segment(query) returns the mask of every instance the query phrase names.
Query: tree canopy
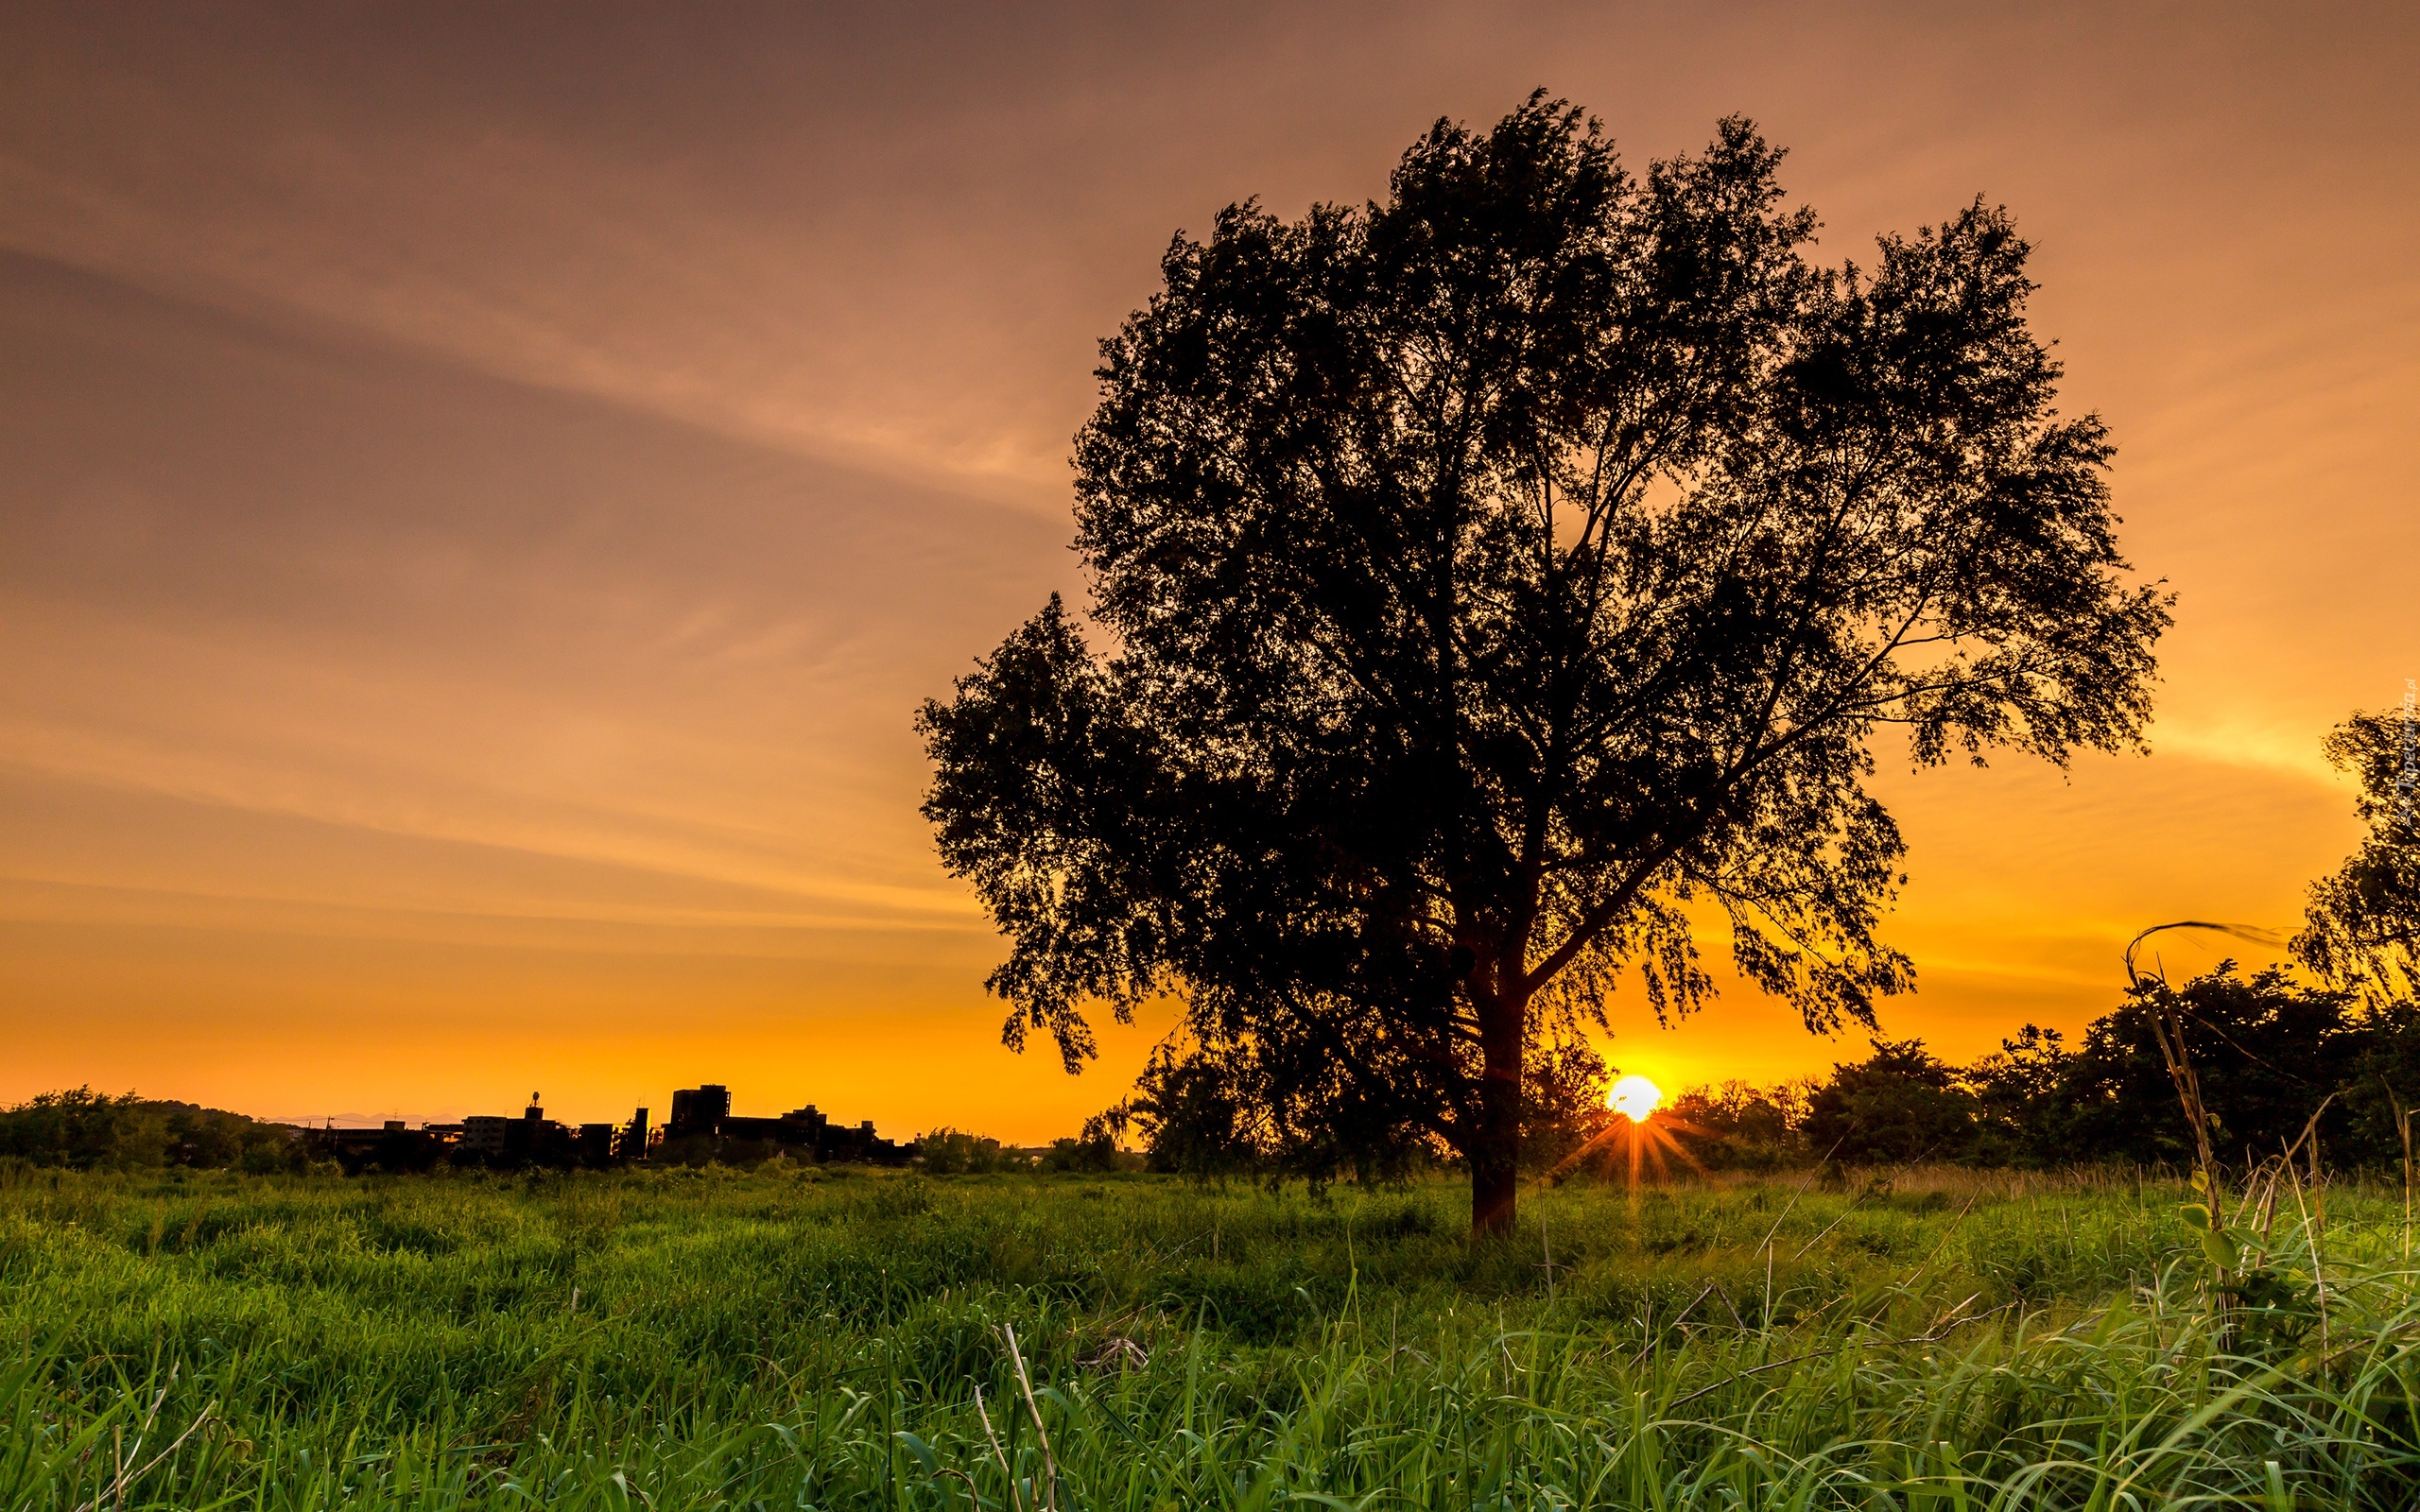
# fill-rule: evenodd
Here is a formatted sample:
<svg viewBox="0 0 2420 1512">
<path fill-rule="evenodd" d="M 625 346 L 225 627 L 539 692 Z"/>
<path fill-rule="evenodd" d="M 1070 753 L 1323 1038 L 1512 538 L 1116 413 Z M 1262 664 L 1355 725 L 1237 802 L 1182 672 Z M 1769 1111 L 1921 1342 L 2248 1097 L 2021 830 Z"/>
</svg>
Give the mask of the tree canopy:
<svg viewBox="0 0 2420 1512">
<path fill-rule="evenodd" d="M 2197 1142 L 2180 1106 L 2146 999 L 2168 999 L 2184 1053 L 2190 1057 L 2221 1164 L 2243 1172 L 2301 1143 L 2308 1130 L 2338 1167 L 2394 1169 L 2403 1156 L 2399 1113 L 2420 1098 L 2420 1007 L 2399 1004 L 2364 1011 L 2348 991 L 2301 982 L 2278 967 L 2245 974 L 2229 959 L 2177 988 L 2150 979 L 2089 1024 L 2076 1044 L 2032 1023 L 1969 1065 L 1945 1064 L 1920 1042 L 1874 1039 L 1868 1059 L 1836 1065 L 1827 1078 L 1763 1090 L 1739 1083 L 1685 1091 L 1672 1102 L 1667 1125 L 1695 1160 L 1718 1168 L 1814 1162 L 1891 1167 L 1932 1161 L 2057 1169 L 2088 1160 L 2187 1166 L 2198 1163 Z"/>
<path fill-rule="evenodd" d="M 297 1171 L 308 1163 L 307 1152 L 292 1128 L 187 1103 L 141 1098 L 130 1092 L 114 1095 L 81 1087 L 42 1093 L 0 1112 L 0 1170 L 11 1159 L 34 1165 L 109 1170 L 134 1170 L 171 1165 L 208 1168 L 237 1166 L 251 1172 Z"/>
<path fill-rule="evenodd" d="M 2296 955 L 2309 969 L 2331 983 L 2360 992 L 2375 1004 L 2420 998 L 2420 715 L 2410 706 L 2394 710 L 2357 713 L 2327 735 L 2323 746 L 2330 764 L 2360 783 L 2355 809 L 2368 829 L 2359 848 L 2338 871 L 2311 885 L 2305 928 L 2293 942 Z"/>
<path fill-rule="evenodd" d="M 1386 1170 L 1426 1149 L 1470 1161 L 1477 1224 L 1510 1225 L 1528 1074 L 1591 1028 L 1623 968 L 1661 1015 L 1690 1012 L 1711 990 L 1692 929 L 1719 921 L 1740 973 L 1822 1028 L 1866 1022 L 1912 970 L 1876 932 L 1899 878 L 1900 833 L 1864 785 L 1884 726 L 1925 765 L 2007 747 L 2053 762 L 2138 740 L 2167 601 L 2125 578 L 2103 475 L 2113 451 L 2100 421 L 2053 407 L 2059 368 L 2025 323 L 2027 244 L 1981 200 L 1912 237 L 1883 237 L 1872 266 L 1810 265 L 1813 214 L 1785 204 L 1777 151 L 1746 120 L 1724 120 L 1705 151 L 1630 172 L 1592 120 L 1540 94 L 1485 132 L 1442 121 L 1405 153 L 1383 204 L 1319 207 L 1288 223 L 1250 201 L 1222 211 L 1205 241 L 1178 235 L 1162 260 L 1163 289 L 1103 345 L 1099 406 L 1076 439 L 1078 536 L 1101 651 L 1056 597 L 919 720 L 937 771 L 926 805 L 947 867 L 972 881 L 1011 944 L 990 987 L 1012 1005 L 1006 1038 L 1049 1033 L 1072 1070 L 1093 1051 L 1088 1007 L 1125 1017 L 1156 994 L 1183 1001 L 1185 1033 L 1157 1065 L 1169 1089 L 1220 1104 L 1270 1155 L 1298 1171 Z"/>
</svg>

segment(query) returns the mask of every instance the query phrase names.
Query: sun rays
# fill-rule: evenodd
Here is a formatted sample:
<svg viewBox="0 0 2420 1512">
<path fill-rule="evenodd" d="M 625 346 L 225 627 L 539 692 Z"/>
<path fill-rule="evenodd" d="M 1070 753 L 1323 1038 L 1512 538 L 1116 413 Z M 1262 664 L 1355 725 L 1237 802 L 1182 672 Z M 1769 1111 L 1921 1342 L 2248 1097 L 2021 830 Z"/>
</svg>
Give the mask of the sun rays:
<svg viewBox="0 0 2420 1512">
<path fill-rule="evenodd" d="M 1642 1075 L 1633 1074 L 1624 1076 L 1615 1083 L 1607 1098 L 1607 1106 L 1627 1118 L 1634 1124 L 1644 1124 L 1662 1101 L 1662 1091 L 1652 1081 Z"/>
<path fill-rule="evenodd" d="M 1617 1116 L 1547 1172 L 1543 1180 L 1556 1181 L 1584 1167 L 1593 1167 L 1609 1178 L 1618 1166 L 1634 1191 L 1651 1169 L 1653 1180 L 1661 1181 L 1668 1177 L 1668 1155 L 1701 1174 L 1704 1169 L 1675 1135 L 1703 1132 L 1668 1113 L 1658 1115 L 1664 1093 L 1646 1076 L 1632 1074 L 1618 1078 L 1607 1093 L 1606 1106 Z"/>
</svg>

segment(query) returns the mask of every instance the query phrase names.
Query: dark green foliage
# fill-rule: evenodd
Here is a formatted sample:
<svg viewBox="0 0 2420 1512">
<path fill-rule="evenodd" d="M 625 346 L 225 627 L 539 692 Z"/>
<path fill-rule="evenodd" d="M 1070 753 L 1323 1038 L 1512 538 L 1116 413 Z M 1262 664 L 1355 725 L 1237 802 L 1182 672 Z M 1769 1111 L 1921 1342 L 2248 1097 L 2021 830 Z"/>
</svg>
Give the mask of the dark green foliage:
<svg viewBox="0 0 2420 1512">
<path fill-rule="evenodd" d="M 1024 1169 L 1028 1162 L 1014 1151 L 1005 1150 L 997 1140 L 943 1127 L 920 1136 L 916 1142 L 921 1168 L 928 1175 L 987 1174 L 1011 1169 Z"/>
<path fill-rule="evenodd" d="M 1928 1160 L 2048 1168 L 2102 1160 L 2179 1166 L 2194 1160 L 2193 1140 L 2145 1013 L 2133 1000 L 2090 1024 L 2080 1046 L 2032 1024 L 1969 1067 L 1946 1065 L 1915 1041 L 1875 1040 L 1869 1059 L 1840 1065 L 1799 1102 L 1790 1089 L 1695 1089 L 1677 1098 L 1668 1114 L 1695 1156 L 1712 1167 L 1803 1161 L 1824 1156 L 1858 1165 Z M 2311 1119 L 2327 1161 L 2371 1168 L 2392 1167 L 2403 1159 L 2398 1111 L 2420 1106 L 2420 1008 L 2392 1004 L 2363 1011 L 2350 992 L 2298 984 L 2280 969 L 2242 976 L 2231 961 L 2172 990 L 2222 1161 L 2244 1169 L 2294 1144 Z"/>
<path fill-rule="evenodd" d="M 43 1093 L 0 1113 L 0 1154 L 39 1166 L 60 1166 L 82 1170 L 140 1170 L 168 1165 L 199 1168 L 238 1168 L 258 1174 L 302 1170 L 309 1160 L 294 1128 L 263 1123 L 239 1114 L 177 1102 L 141 1099 L 131 1092 L 113 1096 L 83 1088 Z"/>
<path fill-rule="evenodd" d="M 2000 1050 L 1981 1058 L 1964 1072 L 1965 1081 L 1975 1093 L 1978 1126 L 1973 1146 L 1974 1157 L 1982 1163 L 2056 1165 L 2092 1157 L 2075 1151 L 2066 1143 L 2073 1106 L 2065 1080 L 2073 1058 L 2061 1033 L 2027 1023 L 2014 1040 L 2003 1040 Z"/>
<path fill-rule="evenodd" d="M 2334 984 L 2362 992 L 2374 1005 L 2420 998 L 2420 711 L 2409 702 L 2398 710 L 2356 714 L 2326 736 L 2323 748 L 2331 764 L 2358 780 L 2357 814 L 2368 829 L 2360 848 L 2335 874 L 2312 885 L 2305 928 L 2293 945 L 2302 962 Z"/>
<path fill-rule="evenodd" d="M 2285 1150 L 2329 1095 L 2348 1089 L 2360 1053 L 2389 1026 L 2356 1020 L 2347 993 L 2301 987 L 2274 968 L 2242 978 L 2231 961 L 2174 990 L 2204 1100 L 2218 1122 L 2212 1140 L 2224 1161 L 2249 1164 Z M 2058 1108 L 2046 1121 L 2051 1143 L 2036 1153 L 2048 1158 L 2055 1148 L 2098 1152 L 2101 1158 L 2182 1164 L 2192 1158 L 2192 1141 L 2144 1013 L 2121 1010 L 2096 1022 L 2059 1080 Z M 2322 1133 L 2331 1139 L 2344 1127 L 2344 1113 L 2332 1110 Z M 2377 1158 L 2385 1152 L 2332 1148 L 2331 1159 Z"/>
<path fill-rule="evenodd" d="M 2338 1159 L 2355 1159 L 2370 1165 L 2386 1165 L 2400 1160 L 2404 1153 L 2401 1121 L 2404 1114 L 2420 1108 L 2420 1005 L 2410 1002 L 2391 1002 L 2373 1007 L 2360 1022 L 2352 1071 L 2338 1098 L 2345 1112 L 2333 1154 Z"/>
<path fill-rule="evenodd" d="M 1218 1066 L 1163 1044 L 1155 1050 L 1128 1106 L 1144 1131 L 1151 1170 L 1201 1178 L 1258 1174 L 1265 1168 L 1274 1141 L 1264 1126 L 1258 1107 L 1249 1104 Z"/>
<path fill-rule="evenodd" d="M 1527 1059 L 1522 1087 L 1520 1169 L 1529 1173 L 1555 1170 L 1608 1127 L 1616 1116 L 1605 1103 L 1614 1074 L 1584 1040 L 1535 1044 Z"/>
<path fill-rule="evenodd" d="M 1042 1156 L 1038 1165 L 1046 1172 L 1070 1174 L 1099 1174 L 1122 1170 L 1140 1163 L 1118 1147 L 1115 1125 L 1124 1122 L 1110 1115 L 1097 1115 L 1087 1120 L 1080 1138 L 1058 1138 Z"/>
<path fill-rule="evenodd" d="M 1962 1159 L 1972 1154 L 1977 1127 L 1977 1100 L 1959 1071 L 1927 1053 L 1920 1040 L 1895 1042 L 1876 1039 L 1871 1058 L 1859 1064 L 1838 1066 L 1832 1078 L 1809 1094 L 1805 1120 L 1805 1137 L 1809 1148 L 1831 1153 L 1834 1160 L 1856 1164 L 1893 1164 Z"/>
<path fill-rule="evenodd" d="M 1711 1171 L 1734 1170 L 1769 1171 L 1785 1164 L 1797 1164 L 1805 1158 L 1804 1130 L 1806 1095 L 1811 1082 L 1760 1089 L 1735 1078 L 1717 1087 L 1698 1087 L 1682 1091 L 1659 1115 L 1700 1165 Z"/>
<path fill-rule="evenodd" d="M 1049 1033 L 1071 1070 L 1093 1052 L 1086 1006 L 1182 997 L 1187 1032 L 1144 1096 L 1178 1126 L 1175 1164 L 1236 1146 L 1299 1174 L 1400 1174 L 1448 1151 L 1468 1162 L 1480 1224 L 1511 1223 L 1530 1067 L 1590 1026 L 1614 972 L 1634 971 L 1660 1012 L 1687 1012 L 1708 993 L 1687 910 L 1720 909 L 1741 973 L 1825 1028 L 1863 1022 L 1911 972 L 1875 930 L 1897 880 L 1899 832 L 1863 785 L 1877 726 L 1904 726 L 1922 764 L 2009 747 L 2050 760 L 2132 743 L 2144 721 L 2163 596 L 2124 582 L 2102 474 L 2112 451 L 2099 421 L 2057 414 L 2057 366 L 2025 323 L 2027 249 L 2005 214 L 1978 203 L 1912 238 L 1885 238 L 1873 267 L 1813 268 L 1801 255 L 1815 220 L 1783 202 L 1777 152 L 1744 121 L 1725 121 L 1704 152 L 1632 174 L 1582 113 L 1538 96 L 1484 133 L 1442 122 L 1404 155 L 1381 204 L 1319 207 L 1289 224 L 1247 202 L 1167 249 L 1160 292 L 1103 346 L 1100 404 L 1077 439 L 1079 543 L 1110 653 L 1097 655 L 1056 598 L 920 718 L 936 771 L 926 808 L 952 872 L 971 879 L 1011 945 L 990 987 L 1012 1005 L 1007 1039 Z"/>
<path fill-rule="evenodd" d="M 1203 1177 L 1284 1175 L 1288 1169 L 1255 1105 L 1239 1095 L 1219 1063 L 1163 1046 L 1146 1067 L 1134 1096 L 1118 1109 L 1121 1129 L 1129 1118 L 1141 1127 L 1151 1170 Z M 1530 1173 L 1555 1169 L 1603 1130 L 1615 1116 L 1605 1105 L 1612 1074 L 1585 1040 L 1533 1042 L 1522 1084 L 1520 1170 Z M 1402 1160 L 1357 1161 L 1356 1175 L 1364 1180 L 1401 1179 L 1432 1163 L 1417 1148 Z"/>
<path fill-rule="evenodd" d="M 140 1115 L 141 1102 L 130 1093 L 115 1097 L 83 1088 L 42 1094 L 0 1115 L 0 1152 L 41 1165 L 81 1169 L 139 1167 L 163 1163 L 164 1142 Z"/>
</svg>

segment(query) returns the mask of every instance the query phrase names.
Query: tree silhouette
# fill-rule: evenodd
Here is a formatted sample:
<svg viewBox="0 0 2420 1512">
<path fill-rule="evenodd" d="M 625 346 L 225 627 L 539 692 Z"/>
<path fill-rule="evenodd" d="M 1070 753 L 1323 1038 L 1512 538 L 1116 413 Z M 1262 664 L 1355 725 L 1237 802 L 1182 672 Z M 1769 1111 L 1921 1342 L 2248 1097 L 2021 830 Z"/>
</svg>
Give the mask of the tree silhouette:
<svg viewBox="0 0 2420 1512">
<path fill-rule="evenodd" d="M 2299 986 L 2275 967 L 2243 977 L 2233 960 L 2225 960 L 2178 988 L 2152 977 L 2128 994 L 2135 1002 L 2091 1024 L 2066 1071 L 2052 1115 L 2068 1160 L 2084 1150 L 2101 1158 L 2192 1165 L 2201 1158 L 2190 1122 L 2181 1115 L 2148 997 L 2169 1011 L 2177 1041 L 2192 1066 L 2197 1099 L 2213 1120 L 2209 1140 L 2221 1163 L 2251 1162 L 2289 1147 L 2331 1093 L 2346 1091 L 2361 1055 L 2380 1040 L 2351 1018 L 2347 993 Z M 2322 1128 L 2332 1146 L 2349 1110 L 2341 1102 Z"/>
<path fill-rule="evenodd" d="M 1478 1228 L 1512 1224 L 1526 1060 L 1588 1028 L 1624 965 L 1661 1015 L 1689 1012 L 1709 992 L 1690 919 L 1720 912 L 1739 971 L 1821 1028 L 1873 1021 L 1874 999 L 1909 986 L 1910 963 L 1875 938 L 1903 847 L 1891 816 L 1863 788 L 1877 727 L 1899 725 L 1918 764 L 2010 746 L 2054 762 L 2138 737 L 2165 599 L 2119 580 L 2100 423 L 2051 408 L 2058 369 L 2024 324 L 2026 243 L 1980 202 L 1912 239 L 1885 238 L 1874 268 L 1808 266 L 1812 214 L 1783 207 L 1775 151 L 1744 120 L 1726 120 L 1705 152 L 1629 174 L 1592 120 L 1538 95 L 1485 133 L 1442 121 L 1404 155 L 1385 204 L 1317 207 L 1289 224 L 1248 202 L 1223 211 L 1207 241 L 1174 239 L 1159 293 L 1103 347 L 1100 404 L 1077 439 L 1079 543 L 1109 648 L 1097 656 L 1057 597 L 919 719 L 937 770 L 926 806 L 948 868 L 972 881 L 1012 946 L 989 986 L 1012 1005 L 1006 1040 L 1047 1030 L 1072 1071 L 1093 1049 L 1088 1002 L 1124 1017 L 1157 993 L 1183 1000 L 1186 1030 L 1167 1064 L 1201 1066 L 1293 1170 L 1388 1170 L 1425 1147 L 1468 1159 Z"/>
<path fill-rule="evenodd" d="M 2308 897 L 2305 930 L 2293 940 L 2294 954 L 2310 970 L 2334 985 L 2361 992 L 2374 1003 L 2420 998 L 2420 716 L 2410 707 L 2356 714 L 2327 735 L 2323 747 L 2331 765 L 2360 782 L 2356 812 L 2369 829 L 2358 850 L 2336 873 L 2314 884 Z"/>
<path fill-rule="evenodd" d="M 1919 1040 L 1891 1041 L 1877 1037 L 1871 1040 L 1873 1055 L 1864 1062 L 1836 1065 L 1833 1076 L 1809 1095 L 1803 1135 L 1810 1148 L 1847 1163 L 1900 1164 L 1927 1160 L 1954 1160 L 1969 1157 L 1976 1140 L 1978 1100 L 1960 1071 L 1932 1056 Z"/>
</svg>

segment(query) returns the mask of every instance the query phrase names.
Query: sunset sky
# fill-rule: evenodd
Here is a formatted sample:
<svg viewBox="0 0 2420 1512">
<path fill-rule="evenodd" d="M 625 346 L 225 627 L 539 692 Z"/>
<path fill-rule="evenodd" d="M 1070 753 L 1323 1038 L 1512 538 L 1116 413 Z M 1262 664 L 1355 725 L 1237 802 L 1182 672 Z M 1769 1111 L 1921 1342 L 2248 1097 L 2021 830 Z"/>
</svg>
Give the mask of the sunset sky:
<svg viewBox="0 0 2420 1512">
<path fill-rule="evenodd" d="M 1282 214 L 1379 195 L 1395 157 L 1438 115 L 1490 123 L 1540 84 L 1594 111 L 1634 163 L 1699 146 L 1727 112 L 1761 122 L 1837 261 L 1987 197 L 2037 244 L 2035 321 L 2066 361 L 2066 405 L 2108 419 L 2128 555 L 2179 593 L 2149 756 L 1884 774 L 1912 876 L 1888 931 L 1921 972 L 1884 1026 L 1964 1058 L 2029 1019 L 2072 1031 L 2114 1003 L 2125 937 L 2180 916 L 2290 928 L 2305 886 L 2352 847 L 2350 794 L 2319 759 L 2322 731 L 2419 678 L 2420 12 L 2411 6 L 1416 6 L 978 7 L 320 5 L 276 8 L 15 4 L 0 10 L 0 1103 L 81 1082 L 283 1117 L 431 1118 L 514 1108 L 535 1088 L 557 1117 L 602 1120 L 716 1079 L 752 1114 L 810 1103 L 902 1137 L 942 1124 L 1041 1140 L 1120 1096 L 1163 1022 L 1106 1034 L 1101 1063 L 1071 1080 L 1047 1051 L 1010 1055 L 980 981 L 1004 949 L 915 812 L 926 776 L 910 716 L 1057 589 L 1080 599 L 1066 451 L 1092 401 L 1095 343 L 1152 292 L 1167 239 L 1253 194 Z M 1860 1055 L 1740 988 L 1674 1032 L 1618 1004 L 1612 1060 L 1664 1083 L 1796 1074 Z M 2183 942 L 2171 971 L 2216 958 Z"/>
</svg>

